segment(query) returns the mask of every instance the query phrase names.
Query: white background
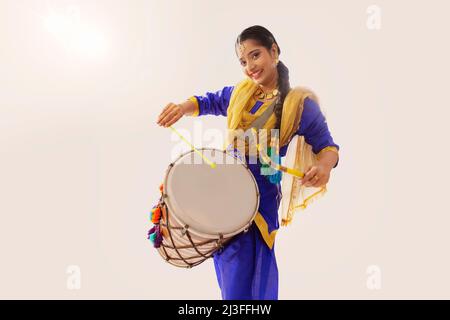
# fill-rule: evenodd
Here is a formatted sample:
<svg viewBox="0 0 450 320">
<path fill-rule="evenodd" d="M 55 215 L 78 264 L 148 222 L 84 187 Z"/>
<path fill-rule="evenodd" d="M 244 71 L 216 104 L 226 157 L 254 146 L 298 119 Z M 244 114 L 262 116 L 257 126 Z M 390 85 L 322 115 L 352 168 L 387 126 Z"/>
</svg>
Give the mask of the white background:
<svg viewBox="0 0 450 320">
<path fill-rule="evenodd" d="M 275 1 L 105 1 L 66 1 L 0 0 L 0 298 L 62 298 L 221 299 L 212 259 L 191 270 L 178 269 L 165 263 L 147 240 L 149 211 L 158 199 L 158 188 L 177 142 L 171 138 L 171 132 L 156 125 L 156 117 L 167 103 L 184 101 L 187 97 L 235 84 L 244 77 L 234 51 L 235 38 L 243 29 L 258 23 L 272 31 L 281 49 L 280 59 L 289 67 L 291 84 L 311 87 L 318 95 L 334 139 L 341 147 L 339 166 L 332 171 L 328 194 L 295 218 L 293 225 L 278 232 L 276 246 L 280 283 L 280 299 L 344 298 L 373 299 L 390 298 L 450 298 L 449 213 L 447 201 L 449 90 L 448 1 Z M 225 117 L 182 118 L 174 127 L 193 131 L 194 127 L 225 129 Z M 369 5 L 381 8 L 381 30 L 371 30 L 367 25 Z M 69 290 L 67 267 L 80 266 L 81 289 Z M 373 265 L 379 267 L 380 290 L 370 290 L 367 269 Z M 209 143 L 197 137 L 196 145 Z"/>
</svg>

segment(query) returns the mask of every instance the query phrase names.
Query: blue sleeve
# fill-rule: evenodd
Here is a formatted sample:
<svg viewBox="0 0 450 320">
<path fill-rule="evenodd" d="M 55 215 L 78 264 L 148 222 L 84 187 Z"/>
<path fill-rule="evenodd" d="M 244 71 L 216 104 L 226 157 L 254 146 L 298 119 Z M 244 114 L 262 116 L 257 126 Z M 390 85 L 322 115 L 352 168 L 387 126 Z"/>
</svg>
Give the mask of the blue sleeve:
<svg viewBox="0 0 450 320">
<path fill-rule="evenodd" d="M 234 86 L 227 86 L 222 89 L 215 92 L 207 92 L 204 96 L 200 96 L 194 95 L 198 102 L 199 114 L 197 115 L 220 115 L 227 116 L 227 108 L 228 108 L 231 96 Z"/>
<path fill-rule="evenodd" d="M 334 142 L 329 130 L 326 119 L 322 113 L 318 104 L 313 100 L 307 97 L 304 102 L 304 108 L 302 114 L 299 128 L 296 133 L 305 137 L 305 141 L 312 146 L 312 149 L 315 154 L 319 153 L 324 148 L 329 146 L 334 147 L 339 151 L 339 146 Z M 339 158 L 337 162 L 334 167 L 336 167 L 339 161 Z"/>
</svg>

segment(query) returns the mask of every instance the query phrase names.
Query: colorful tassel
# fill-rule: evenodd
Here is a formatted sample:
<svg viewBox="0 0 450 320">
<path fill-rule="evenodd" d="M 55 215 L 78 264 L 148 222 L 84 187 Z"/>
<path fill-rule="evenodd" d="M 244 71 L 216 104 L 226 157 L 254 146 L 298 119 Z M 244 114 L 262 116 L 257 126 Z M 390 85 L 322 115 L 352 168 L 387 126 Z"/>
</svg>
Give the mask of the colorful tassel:
<svg viewBox="0 0 450 320">
<path fill-rule="evenodd" d="M 162 208 L 158 207 L 152 210 L 152 211 L 154 215 L 160 216 L 161 214 L 161 209 Z"/>
<path fill-rule="evenodd" d="M 277 184 L 281 181 L 282 177 L 282 172 L 277 170 L 273 168 L 268 164 L 266 163 L 262 163 L 261 167 L 261 171 L 271 183 L 276 184 Z M 276 151 L 274 147 L 269 147 L 267 150 L 267 154 L 271 159 L 274 163 L 279 164 L 280 162 L 280 158 Z"/>
<path fill-rule="evenodd" d="M 276 184 L 280 183 L 282 178 L 282 174 L 281 171 L 277 171 L 275 174 L 268 176 L 268 178 L 271 183 Z"/>
<path fill-rule="evenodd" d="M 147 235 L 147 239 L 150 240 L 155 248 L 159 248 L 161 245 L 163 241 L 163 237 L 160 229 L 160 225 L 159 224 L 161 219 L 162 211 L 161 207 L 162 203 L 161 201 L 162 197 L 161 198 L 157 205 L 153 206 L 150 212 L 150 219 L 154 226 L 149 230 Z M 159 188 L 162 194 L 163 192 L 163 184 L 161 184 Z"/>
<path fill-rule="evenodd" d="M 158 227 L 158 231 L 156 233 L 156 237 L 154 242 L 154 246 L 155 248 L 159 248 L 161 245 L 163 241 L 162 233 L 161 232 L 159 228 Z"/>
<path fill-rule="evenodd" d="M 163 241 L 162 233 L 161 233 L 159 225 L 155 225 L 152 229 L 149 230 L 148 234 L 148 238 L 153 244 L 155 248 L 159 248 L 161 245 Z"/>
<path fill-rule="evenodd" d="M 159 207 L 157 207 L 151 210 L 151 216 L 150 218 L 152 223 L 156 224 L 157 222 L 158 224 L 161 218 L 161 208 Z"/>
</svg>

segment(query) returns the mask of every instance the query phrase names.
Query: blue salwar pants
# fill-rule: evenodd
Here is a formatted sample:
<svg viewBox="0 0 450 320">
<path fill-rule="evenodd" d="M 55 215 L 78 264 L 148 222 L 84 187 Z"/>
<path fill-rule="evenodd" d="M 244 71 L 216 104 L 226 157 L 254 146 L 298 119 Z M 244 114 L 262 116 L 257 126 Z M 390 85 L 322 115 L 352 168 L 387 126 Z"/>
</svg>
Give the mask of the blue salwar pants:
<svg viewBox="0 0 450 320">
<path fill-rule="evenodd" d="M 278 272 L 274 250 L 275 245 L 270 249 L 264 241 L 256 225 L 253 223 L 247 233 L 242 233 L 236 236 L 224 247 L 223 251 L 214 253 L 214 262 L 217 278 L 222 294 L 222 299 L 227 300 L 278 300 Z"/>
</svg>

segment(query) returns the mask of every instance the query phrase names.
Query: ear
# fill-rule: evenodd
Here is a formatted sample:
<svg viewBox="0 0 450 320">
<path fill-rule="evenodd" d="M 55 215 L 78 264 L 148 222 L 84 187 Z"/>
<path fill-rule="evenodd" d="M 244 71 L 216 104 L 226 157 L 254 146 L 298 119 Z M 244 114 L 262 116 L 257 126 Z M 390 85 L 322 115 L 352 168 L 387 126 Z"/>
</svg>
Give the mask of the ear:
<svg viewBox="0 0 450 320">
<path fill-rule="evenodd" d="M 271 52 L 271 54 L 273 58 L 277 58 L 278 57 L 278 53 L 277 46 L 274 42 L 272 45 Z"/>
</svg>

